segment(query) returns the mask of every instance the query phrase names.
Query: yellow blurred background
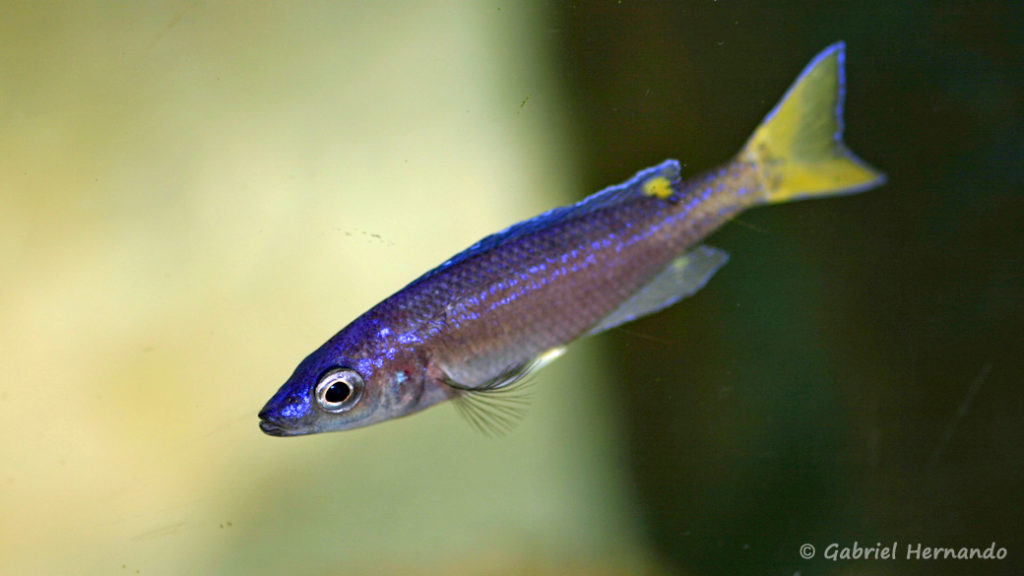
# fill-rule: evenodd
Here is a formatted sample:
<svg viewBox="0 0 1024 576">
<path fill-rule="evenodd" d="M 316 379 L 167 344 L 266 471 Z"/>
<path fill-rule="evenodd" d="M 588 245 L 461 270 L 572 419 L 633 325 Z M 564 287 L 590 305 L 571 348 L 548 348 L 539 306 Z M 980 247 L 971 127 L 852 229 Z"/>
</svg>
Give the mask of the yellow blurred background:
<svg viewBox="0 0 1024 576">
<path fill-rule="evenodd" d="M 598 573 L 649 569 L 619 461 L 616 429 L 604 421 L 609 399 L 598 385 L 558 386 L 568 373 L 582 383 L 603 377 L 590 342 L 539 375 L 526 422 L 504 440 L 481 438 L 446 405 L 411 418 L 349 433 L 293 439 L 266 438 L 257 427 L 256 412 L 306 354 L 364 310 L 484 234 L 576 197 L 572 155 L 563 151 L 567 127 L 555 111 L 560 97 L 550 77 L 544 11 L 514 3 L 157 3 L 5 3 L 0 24 L 0 358 L 0 574 L 105 574 Z"/>
</svg>

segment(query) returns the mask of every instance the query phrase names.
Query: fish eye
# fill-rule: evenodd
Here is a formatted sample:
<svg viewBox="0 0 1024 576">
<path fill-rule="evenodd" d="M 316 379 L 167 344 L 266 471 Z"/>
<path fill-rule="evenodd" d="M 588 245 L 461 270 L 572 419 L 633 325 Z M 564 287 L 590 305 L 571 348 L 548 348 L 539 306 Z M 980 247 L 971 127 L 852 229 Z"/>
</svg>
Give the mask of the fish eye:
<svg viewBox="0 0 1024 576">
<path fill-rule="evenodd" d="M 360 400 L 364 387 L 364 381 L 357 371 L 347 368 L 338 368 L 326 372 L 320 379 L 315 390 L 316 399 L 321 409 L 331 413 L 341 413 L 350 409 Z"/>
</svg>

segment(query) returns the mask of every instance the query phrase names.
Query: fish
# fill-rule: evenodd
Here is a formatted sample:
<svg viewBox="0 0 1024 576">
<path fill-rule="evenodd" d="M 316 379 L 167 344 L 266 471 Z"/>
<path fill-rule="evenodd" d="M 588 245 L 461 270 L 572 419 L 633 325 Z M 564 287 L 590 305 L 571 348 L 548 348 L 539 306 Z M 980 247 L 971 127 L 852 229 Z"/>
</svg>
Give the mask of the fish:
<svg viewBox="0 0 1024 576">
<path fill-rule="evenodd" d="M 294 436 L 353 429 L 406 416 L 451 400 L 470 423 L 487 433 L 502 434 L 516 425 L 525 409 L 524 378 L 560 355 L 570 343 L 657 312 L 699 291 L 728 260 L 727 252 L 702 243 L 704 238 L 746 209 L 760 205 L 862 192 L 885 183 L 886 176 L 857 157 L 842 141 L 845 88 L 845 44 L 839 41 L 816 55 L 735 156 L 718 167 L 684 181 L 678 160 L 667 160 L 572 205 L 556 208 L 486 237 L 426 273 L 354 320 L 305 358 L 259 413 L 261 431 L 272 436 Z"/>
</svg>

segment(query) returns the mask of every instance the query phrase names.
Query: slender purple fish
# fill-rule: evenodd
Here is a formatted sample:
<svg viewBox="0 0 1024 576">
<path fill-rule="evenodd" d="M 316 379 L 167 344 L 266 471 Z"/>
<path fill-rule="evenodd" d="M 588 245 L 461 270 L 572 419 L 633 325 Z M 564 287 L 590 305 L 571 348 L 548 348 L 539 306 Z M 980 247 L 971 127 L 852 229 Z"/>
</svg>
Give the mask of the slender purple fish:
<svg viewBox="0 0 1024 576">
<path fill-rule="evenodd" d="M 747 208 L 763 204 L 863 191 L 883 183 L 885 176 L 858 159 L 843 145 L 844 45 L 837 42 L 815 57 L 733 160 L 707 173 L 682 182 L 679 162 L 670 159 L 571 206 L 557 208 L 479 241 L 366 312 L 305 358 L 259 414 L 261 430 L 272 436 L 292 436 L 355 428 L 411 414 L 450 399 L 482 430 L 499 432 L 511 428 L 522 408 L 515 384 L 581 337 L 596 334 L 662 309 L 698 291 L 729 258 L 725 252 L 699 243 L 704 237 Z"/>
</svg>

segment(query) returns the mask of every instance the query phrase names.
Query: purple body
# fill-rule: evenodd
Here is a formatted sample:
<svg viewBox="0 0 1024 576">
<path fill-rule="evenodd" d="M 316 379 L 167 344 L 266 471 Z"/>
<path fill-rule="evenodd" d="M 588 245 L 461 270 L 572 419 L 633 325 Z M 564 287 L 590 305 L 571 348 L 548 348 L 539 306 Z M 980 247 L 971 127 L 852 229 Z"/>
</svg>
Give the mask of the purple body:
<svg viewBox="0 0 1024 576">
<path fill-rule="evenodd" d="M 556 209 L 483 240 L 424 275 L 358 318 L 309 356 L 261 413 L 263 431 L 273 434 L 288 435 L 326 431 L 320 425 L 326 421 L 335 424 L 340 418 L 319 419 L 310 386 L 328 370 L 341 366 L 355 370 L 364 382 L 359 405 L 339 415 L 349 429 L 408 414 L 490 384 L 517 370 L 548 350 L 559 348 L 587 333 L 689 248 L 741 210 L 759 200 L 760 181 L 755 166 L 738 161 L 690 182 L 680 182 L 678 162 L 671 160 L 641 172 L 627 182 L 601 192 L 573 206 Z M 667 186 L 652 194 L 653 184 Z"/>
</svg>

